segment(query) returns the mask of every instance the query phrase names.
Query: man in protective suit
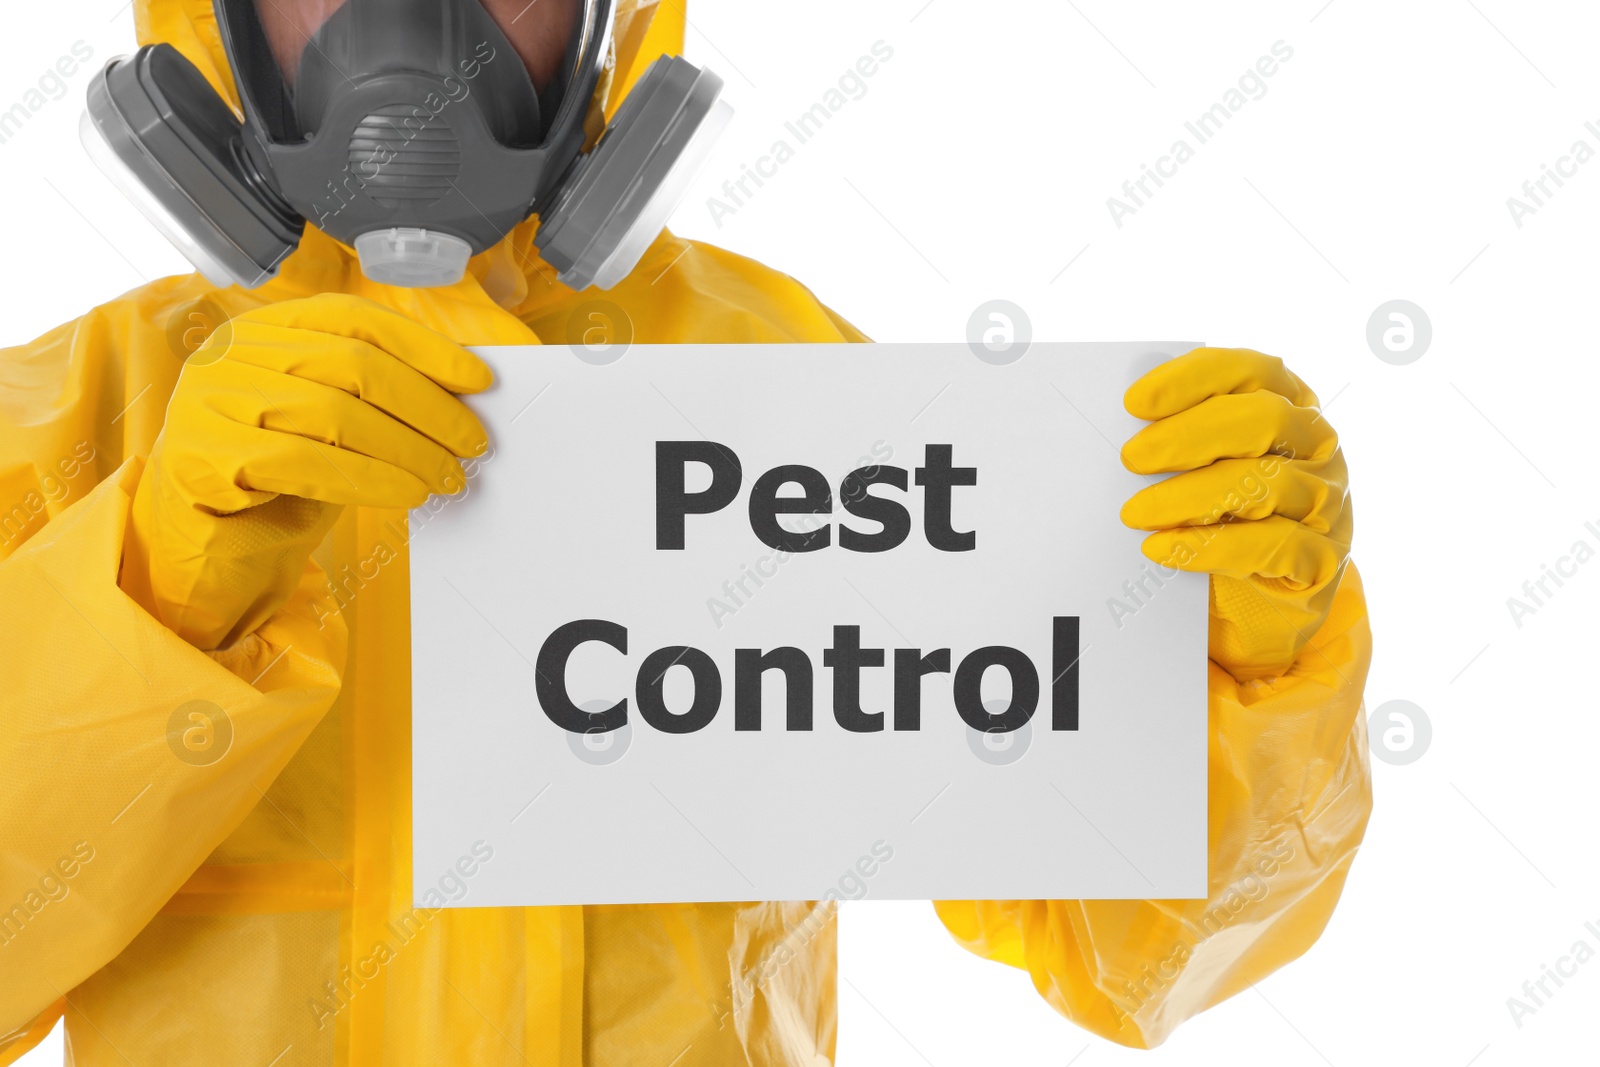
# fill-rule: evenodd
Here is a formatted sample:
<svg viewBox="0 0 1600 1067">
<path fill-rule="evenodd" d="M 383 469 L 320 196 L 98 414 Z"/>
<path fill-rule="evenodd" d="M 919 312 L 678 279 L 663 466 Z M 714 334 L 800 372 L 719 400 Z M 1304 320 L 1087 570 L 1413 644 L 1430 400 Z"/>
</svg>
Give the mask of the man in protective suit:
<svg viewBox="0 0 1600 1067">
<path fill-rule="evenodd" d="M 255 290 L 216 287 L 194 274 L 145 285 L 0 358 L 0 1064 L 13 1062 L 63 1018 L 75 1064 L 483 1064 L 815 1067 L 833 1060 L 836 1030 L 834 904 L 800 902 L 430 910 L 412 907 L 407 508 L 455 488 L 486 440 L 458 395 L 487 387 L 488 370 L 461 346 L 567 343 L 574 325 L 616 329 L 540 260 L 532 217 L 468 262 L 465 277 L 448 287 L 402 288 L 369 281 L 349 248 L 311 226 L 273 279 Z M 1343 457 L 1314 395 L 1276 360 L 1250 351 L 1204 349 L 1165 364 L 1128 391 L 1128 410 L 1152 423 L 1123 449 L 1130 469 L 1176 476 L 1140 492 L 1122 512 L 1156 561 L 1211 574 L 1209 899 L 1188 901 L 953 901 L 934 904 L 945 926 L 970 951 L 1028 970 L 1040 994 L 1075 1023 L 1126 1046 L 1154 1047 L 1185 1019 L 1247 987 L 1307 950 L 1329 919 L 1366 826 L 1371 800 L 1361 696 L 1371 645 L 1359 578 L 1347 561 L 1351 529 Z M 631 274 L 606 295 L 640 343 L 864 342 L 865 338 L 793 279 L 737 255 L 661 232 Z M 623 0 L 615 14 L 612 63 L 595 92 L 594 113 L 613 114 L 652 59 L 681 49 L 684 14 L 677 1 Z M 170 42 L 236 107 L 240 99 L 210 0 L 134 0 L 140 42 Z M 540 88 L 560 71 L 574 5 L 481 0 Z M 258 0 L 259 19 L 286 81 L 333 0 Z"/>
</svg>

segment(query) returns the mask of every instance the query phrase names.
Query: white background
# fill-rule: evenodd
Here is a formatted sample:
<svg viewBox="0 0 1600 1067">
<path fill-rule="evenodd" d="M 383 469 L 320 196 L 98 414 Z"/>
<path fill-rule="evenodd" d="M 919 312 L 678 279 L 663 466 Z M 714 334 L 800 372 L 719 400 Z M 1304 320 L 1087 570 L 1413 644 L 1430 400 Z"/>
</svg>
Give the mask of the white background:
<svg viewBox="0 0 1600 1067">
<path fill-rule="evenodd" d="M 1118 4 L 1105 0 L 1018 3 L 691 0 L 690 57 L 722 70 L 740 117 L 674 226 L 790 271 L 879 340 L 958 340 L 973 306 L 999 295 L 1027 307 L 1038 336 L 1059 340 L 1196 335 L 1278 353 L 1320 391 L 1348 452 L 1358 513 L 1356 558 L 1366 578 L 1376 645 L 1367 703 L 1412 699 L 1433 719 L 1433 747 L 1411 766 L 1375 765 L 1377 810 L 1342 903 L 1322 941 L 1300 962 L 1182 1028 L 1159 1053 L 1142 1058 L 1075 1030 L 1038 999 L 1025 975 L 969 957 L 951 943 L 926 904 L 849 904 L 842 925 L 841 1064 L 870 1065 L 1339 1064 L 1593 1063 L 1600 960 L 1590 963 L 1519 1029 L 1505 1003 L 1600 919 L 1600 864 L 1595 851 L 1597 560 L 1517 629 L 1505 603 L 1600 518 L 1594 475 L 1596 232 L 1600 159 L 1590 163 L 1519 229 L 1505 201 L 1566 151 L 1600 113 L 1600 72 L 1592 57 L 1600 16 L 1591 4 L 1461 0 Z M 86 74 L 0 149 L 0 190 L 5 202 L 4 339 L 19 342 L 145 280 L 185 268 L 85 164 L 74 134 Z M 0 110 L 11 105 L 79 38 L 101 59 L 132 47 L 131 15 L 114 0 L 12 6 L 0 45 Z M 750 161 L 880 38 L 896 57 L 757 197 L 717 229 L 703 198 Z M 1144 209 L 1116 229 L 1104 203 L 1281 38 L 1295 57 Z M 1377 305 L 1401 297 L 1423 306 L 1434 326 L 1433 347 L 1412 366 L 1388 366 L 1367 349 L 1364 325 Z M 27 1061 L 59 1063 L 58 1042 Z"/>
</svg>

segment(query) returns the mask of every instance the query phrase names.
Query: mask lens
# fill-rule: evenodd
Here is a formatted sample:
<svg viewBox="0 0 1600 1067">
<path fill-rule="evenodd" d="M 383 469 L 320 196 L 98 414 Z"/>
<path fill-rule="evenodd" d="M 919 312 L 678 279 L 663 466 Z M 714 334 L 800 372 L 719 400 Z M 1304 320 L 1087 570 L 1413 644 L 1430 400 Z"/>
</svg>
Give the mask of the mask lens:
<svg viewBox="0 0 1600 1067">
<path fill-rule="evenodd" d="M 516 51 L 539 92 L 562 96 L 579 70 L 579 59 L 587 47 L 597 44 L 603 47 L 610 35 L 609 19 L 599 25 L 600 0 L 478 0 Z M 288 85 L 294 86 L 301 58 L 310 40 L 349 0 L 253 0 L 270 50 Z"/>
<path fill-rule="evenodd" d="M 520 57 L 536 89 L 542 94 L 562 95 L 577 68 L 576 56 L 581 55 L 584 45 L 599 28 L 594 25 L 598 4 L 591 0 L 480 0 L 486 10 Z"/>
<path fill-rule="evenodd" d="M 566 0 L 581 7 L 579 36 L 574 40 L 569 50 L 568 59 L 564 73 L 569 80 L 577 75 L 580 57 L 594 50 L 603 62 L 612 34 L 612 18 L 602 14 L 612 11 L 611 6 L 598 0 Z"/>
<path fill-rule="evenodd" d="M 547 135 L 570 110 L 579 112 L 572 121 L 581 122 L 590 102 L 589 82 L 584 74 L 603 70 L 611 40 L 613 4 L 605 0 L 481 0 L 522 60 L 537 92 Z"/>
<path fill-rule="evenodd" d="M 310 40 L 334 14 L 344 6 L 347 0 L 255 0 L 256 11 L 268 45 L 287 84 L 292 87 L 297 77 L 300 60 Z"/>
</svg>

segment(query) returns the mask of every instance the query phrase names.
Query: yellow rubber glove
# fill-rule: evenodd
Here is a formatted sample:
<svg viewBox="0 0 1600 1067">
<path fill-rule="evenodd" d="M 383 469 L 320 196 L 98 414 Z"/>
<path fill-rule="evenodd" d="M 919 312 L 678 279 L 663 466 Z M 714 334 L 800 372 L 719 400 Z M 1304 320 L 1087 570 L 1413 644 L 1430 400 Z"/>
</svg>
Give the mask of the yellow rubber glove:
<svg viewBox="0 0 1600 1067">
<path fill-rule="evenodd" d="M 1133 416 L 1153 422 L 1126 442 L 1121 455 L 1127 469 L 1142 474 L 1184 472 L 1139 491 L 1124 506 L 1121 519 L 1131 527 L 1155 532 L 1142 543 L 1145 556 L 1166 567 L 1211 574 L 1210 658 L 1241 682 L 1283 674 L 1326 620 L 1349 555 L 1352 527 L 1346 467 L 1335 431 L 1322 417 L 1316 396 L 1276 358 L 1249 350 L 1201 348 L 1166 362 L 1141 378 L 1125 393 L 1125 407 Z"/>
<path fill-rule="evenodd" d="M 391 509 L 420 505 L 431 492 L 456 493 L 466 482 L 457 457 L 476 456 L 488 447 L 484 427 L 454 394 L 482 391 L 493 381 L 487 365 L 453 341 L 373 302 L 344 294 L 326 294 L 251 310 L 224 324 L 187 360 L 135 495 L 119 585 L 170 629 L 204 651 L 227 646 L 254 630 L 283 605 L 302 577 L 310 555 L 347 504 Z"/>
</svg>

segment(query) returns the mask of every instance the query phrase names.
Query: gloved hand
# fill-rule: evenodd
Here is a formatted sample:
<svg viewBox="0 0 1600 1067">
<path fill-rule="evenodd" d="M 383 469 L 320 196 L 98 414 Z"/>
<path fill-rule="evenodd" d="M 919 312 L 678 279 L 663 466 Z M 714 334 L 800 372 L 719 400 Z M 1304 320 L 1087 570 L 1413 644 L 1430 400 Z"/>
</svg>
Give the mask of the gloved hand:
<svg viewBox="0 0 1600 1067">
<path fill-rule="evenodd" d="M 224 324 L 189 358 L 171 397 L 164 424 L 136 490 L 123 557 L 121 588 L 170 628 L 203 651 L 227 646 L 256 629 L 289 599 L 313 551 L 347 504 L 381 508 L 416 507 L 432 492 L 458 492 L 466 483 L 458 458 L 484 453 L 488 436 L 478 419 L 453 394 L 487 389 L 493 375 L 482 361 L 447 338 L 369 300 L 341 294 L 326 294 L 251 310 Z"/>
<path fill-rule="evenodd" d="M 1143 542 L 1143 554 L 1164 567 L 1211 573 L 1210 658 L 1240 681 L 1283 674 L 1327 617 L 1348 558 L 1352 529 L 1346 466 L 1333 428 L 1321 417 L 1316 396 L 1276 358 L 1249 350 L 1201 348 L 1166 362 L 1139 379 L 1125 394 L 1125 407 L 1132 415 L 1153 422 L 1126 442 L 1121 455 L 1127 469 L 1142 474 L 1184 472 L 1139 491 L 1122 508 L 1122 520 L 1130 527 L 1154 532 Z"/>
</svg>

